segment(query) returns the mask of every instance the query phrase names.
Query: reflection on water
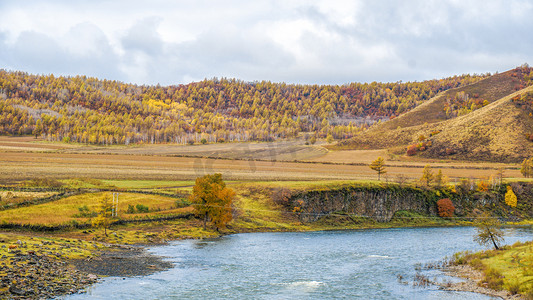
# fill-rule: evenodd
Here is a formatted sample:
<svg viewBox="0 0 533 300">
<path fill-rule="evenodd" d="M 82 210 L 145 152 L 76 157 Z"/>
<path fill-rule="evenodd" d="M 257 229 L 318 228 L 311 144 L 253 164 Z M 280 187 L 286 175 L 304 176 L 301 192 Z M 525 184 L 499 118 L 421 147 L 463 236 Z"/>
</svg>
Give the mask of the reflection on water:
<svg viewBox="0 0 533 300">
<path fill-rule="evenodd" d="M 399 282 L 396 275 L 401 274 L 407 280 L 411 280 L 415 274 L 415 264 L 437 261 L 458 251 L 483 249 L 471 240 L 476 229 L 466 227 L 451 228 L 415 228 L 295 233 L 256 233 L 232 235 L 217 239 L 198 241 L 194 240 L 178 241 L 169 245 L 149 249 L 155 254 L 164 256 L 176 266 L 172 269 L 145 277 L 125 278 L 108 278 L 89 289 L 86 294 L 70 296 L 66 299 L 326 299 L 336 298 L 385 299 L 492 299 L 487 296 L 472 293 L 440 291 L 436 287 L 416 288 Z M 506 243 L 511 244 L 519 240 L 532 240 L 532 230 L 510 228 L 507 232 Z M 425 275 L 437 280 L 461 280 L 447 277 L 437 270 L 423 271 Z"/>
</svg>

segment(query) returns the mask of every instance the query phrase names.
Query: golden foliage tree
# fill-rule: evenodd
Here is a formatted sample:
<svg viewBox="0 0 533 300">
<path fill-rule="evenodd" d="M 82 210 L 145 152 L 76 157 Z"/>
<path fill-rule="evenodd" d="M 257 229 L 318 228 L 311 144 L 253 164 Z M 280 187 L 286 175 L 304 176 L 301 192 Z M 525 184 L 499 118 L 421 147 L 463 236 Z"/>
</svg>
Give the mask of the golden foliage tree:
<svg viewBox="0 0 533 300">
<path fill-rule="evenodd" d="M 104 228 L 104 233 L 107 237 L 107 229 L 110 228 L 112 222 L 111 218 L 112 214 L 112 203 L 108 194 L 104 194 L 100 200 L 97 210 L 98 215 L 92 219 L 92 225 L 95 227 L 100 227 Z"/>
<path fill-rule="evenodd" d="M 429 187 L 430 185 L 433 181 L 435 177 L 433 173 L 433 171 L 430 165 L 429 164 L 424 167 L 422 176 L 420 180 L 423 182 Z"/>
<path fill-rule="evenodd" d="M 370 168 L 378 173 L 378 180 L 380 180 L 381 174 L 386 174 L 385 161 L 381 156 L 379 157 L 369 165 Z"/>
<path fill-rule="evenodd" d="M 507 186 L 507 191 L 505 195 L 505 203 L 510 206 L 512 207 L 516 207 L 517 205 L 517 197 L 513 191 L 511 186 Z"/>
<path fill-rule="evenodd" d="M 437 187 L 441 187 L 447 183 L 447 177 L 443 175 L 442 171 L 440 168 L 434 180 Z"/>
<path fill-rule="evenodd" d="M 190 197 L 190 201 L 193 203 L 195 214 L 203 219 L 204 230 L 209 220 L 215 227 L 217 231 L 222 228 L 225 228 L 226 224 L 232 220 L 232 203 L 235 193 L 232 189 L 227 188 L 220 173 L 210 174 L 197 178 L 193 188 L 193 192 Z"/>
<path fill-rule="evenodd" d="M 533 156 L 532 158 L 526 159 L 525 158 L 522 164 L 521 169 L 522 170 L 520 170 L 523 176 L 527 178 L 532 177 L 533 177 Z"/>
</svg>

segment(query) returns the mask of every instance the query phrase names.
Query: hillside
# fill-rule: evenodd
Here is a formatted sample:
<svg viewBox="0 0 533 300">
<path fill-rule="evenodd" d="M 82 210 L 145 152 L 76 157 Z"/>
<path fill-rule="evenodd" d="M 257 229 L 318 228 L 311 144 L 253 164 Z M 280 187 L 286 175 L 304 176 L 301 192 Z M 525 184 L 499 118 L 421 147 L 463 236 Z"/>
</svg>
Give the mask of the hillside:
<svg viewBox="0 0 533 300">
<path fill-rule="evenodd" d="M 142 86 L 81 76 L 71 77 L 56 77 L 52 75 L 33 75 L 21 72 L 11 72 L 0 70 L 0 135 L 31 135 L 40 136 L 48 140 L 107 145 L 114 144 L 149 143 L 169 143 L 178 144 L 232 141 L 268 141 L 306 136 L 310 137 L 343 139 L 351 137 L 379 120 L 387 120 L 407 111 L 445 90 L 471 84 L 488 76 L 486 75 L 465 75 L 436 80 L 401 83 L 354 83 L 342 85 L 299 85 L 265 82 L 244 82 L 232 79 L 213 79 L 189 84 L 164 87 L 158 86 Z"/>
<path fill-rule="evenodd" d="M 505 162 L 519 162 L 528 157 L 533 156 L 533 145 L 531 137 L 533 133 L 533 120 L 531 108 L 532 86 L 510 93 L 514 80 L 508 80 L 508 71 L 484 80 L 470 86 L 445 92 L 399 118 L 383 124 L 365 132 L 351 140 L 341 143 L 338 147 L 347 148 L 393 148 L 400 153 L 405 153 L 406 149 L 411 149 L 409 155 L 417 155 L 430 158 L 448 158 Z M 442 100 L 448 93 L 477 92 L 489 99 L 508 93 L 505 97 L 460 116 L 439 122 L 435 116 L 442 111 Z M 430 116 L 416 122 L 411 120 L 420 116 Z M 423 121 L 427 123 L 408 126 L 410 121 L 415 124 Z M 399 127 L 390 130 L 393 122 Z"/>
<path fill-rule="evenodd" d="M 465 114 L 497 100 L 525 87 L 530 83 L 527 82 L 530 74 L 533 70 L 532 68 L 517 68 L 503 73 L 499 73 L 479 81 L 473 84 L 451 89 L 441 93 L 417 107 L 393 119 L 378 126 L 373 130 L 388 130 L 395 129 L 399 127 L 403 128 L 428 123 L 434 123 L 446 120 L 457 116 L 457 114 Z"/>
</svg>

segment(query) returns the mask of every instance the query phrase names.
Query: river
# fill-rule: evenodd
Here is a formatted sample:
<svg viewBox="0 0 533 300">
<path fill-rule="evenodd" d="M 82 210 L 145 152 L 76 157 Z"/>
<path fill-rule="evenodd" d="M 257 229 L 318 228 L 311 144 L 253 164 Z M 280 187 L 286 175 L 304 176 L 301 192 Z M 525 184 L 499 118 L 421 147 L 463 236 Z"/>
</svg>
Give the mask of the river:
<svg viewBox="0 0 533 300">
<path fill-rule="evenodd" d="M 472 293 L 442 291 L 434 287 L 422 288 L 400 283 L 397 278 L 398 273 L 411 282 L 416 272 L 415 265 L 438 261 L 459 251 L 484 249 L 471 240 L 476 230 L 471 227 L 450 227 L 446 228 L 411 228 L 291 233 L 257 233 L 237 234 L 210 240 L 192 240 L 176 241 L 164 246 L 149 248 L 150 252 L 165 257 L 174 264 L 174 268 L 148 276 L 128 278 L 109 277 L 88 289 L 87 293 L 69 296 L 64 299 L 333 299 L 494 299 L 487 296 Z M 529 229 L 512 228 L 506 230 L 505 244 L 533 239 L 533 231 Z M 432 279 L 443 280 L 459 280 L 448 276 L 437 270 L 421 271 Z"/>
</svg>

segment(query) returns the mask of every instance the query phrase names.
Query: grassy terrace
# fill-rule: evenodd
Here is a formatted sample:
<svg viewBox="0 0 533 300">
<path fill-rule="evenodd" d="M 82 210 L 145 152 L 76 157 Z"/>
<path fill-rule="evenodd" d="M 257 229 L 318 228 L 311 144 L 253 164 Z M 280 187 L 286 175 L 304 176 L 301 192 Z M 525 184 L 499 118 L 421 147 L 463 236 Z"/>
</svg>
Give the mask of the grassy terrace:
<svg viewBox="0 0 533 300">
<path fill-rule="evenodd" d="M 496 290 L 500 290 L 504 289 L 509 291 L 513 294 L 521 294 L 526 295 L 529 299 L 533 299 L 533 241 L 523 243 L 517 243 L 511 246 L 507 246 L 500 250 L 488 250 L 476 253 L 463 253 L 457 254 L 456 261 L 457 264 L 467 264 L 483 273 L 484 277 L 479 284 Z"/>
</svg>

